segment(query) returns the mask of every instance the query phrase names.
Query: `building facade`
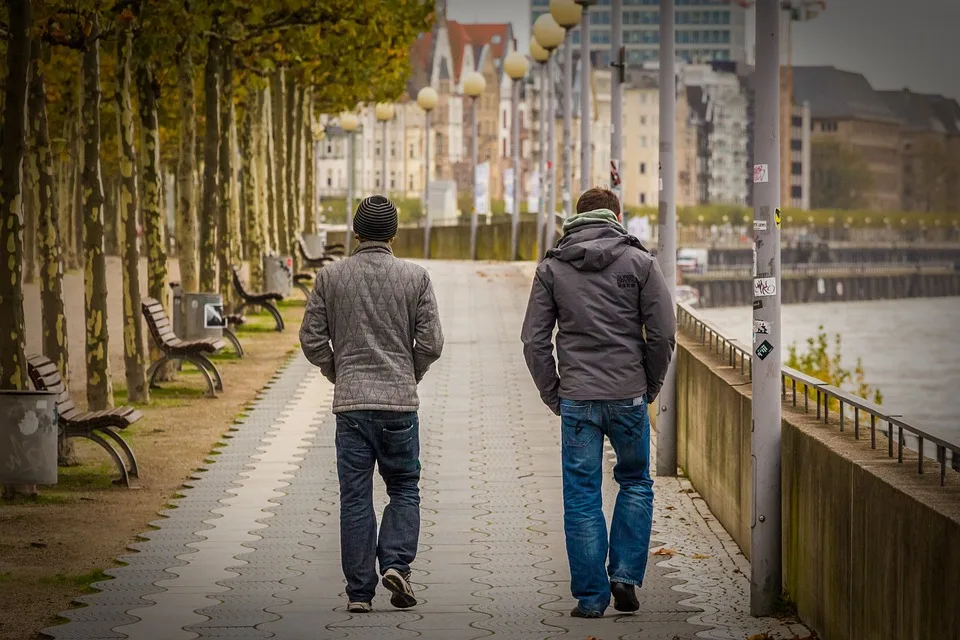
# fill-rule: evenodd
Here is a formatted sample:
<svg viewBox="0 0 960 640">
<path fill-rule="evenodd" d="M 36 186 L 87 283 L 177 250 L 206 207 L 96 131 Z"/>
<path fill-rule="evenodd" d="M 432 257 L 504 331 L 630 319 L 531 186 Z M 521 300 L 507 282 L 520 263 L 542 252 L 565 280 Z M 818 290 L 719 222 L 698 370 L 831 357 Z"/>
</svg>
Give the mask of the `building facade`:
<svg viewBox="0 0 960 640">
<path fill-rule="evenodd" d="M 730 0 L 676 0 L 675 13 L 677 56 L 679 60 L 693 63 L 715 60 L 746 61 L 746 8 L 743 3 Z M 647 61 L 659 59 L 659 0 L 625 0 L 623 18 L 624 41 L 628 65 L 638 66 Z M 601 0 L 587 10 L 590 23 L 591 52 L 596 52 L 598 63 L 605 68 L 610 64 L 611 34 L 611 0 Z M 530 0 L 531 24 L 541 15 L 549 11 L 549 0 Z M 580 27 L 571 30 L 574 43 L 580 43 Z"/>
</svg>

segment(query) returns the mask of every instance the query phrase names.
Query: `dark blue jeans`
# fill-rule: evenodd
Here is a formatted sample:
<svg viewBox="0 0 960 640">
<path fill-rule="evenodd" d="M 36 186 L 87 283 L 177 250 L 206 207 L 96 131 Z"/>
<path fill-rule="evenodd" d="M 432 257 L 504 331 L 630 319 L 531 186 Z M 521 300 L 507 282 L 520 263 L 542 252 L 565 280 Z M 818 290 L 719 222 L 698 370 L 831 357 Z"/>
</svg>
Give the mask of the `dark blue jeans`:
<svg viewBox="0 0 960 640">
<path fill-rule="evenodd" d="M 645 400 L 639 399 L 610 401 L 561 401 L 564 528 L 571 575 L 571 591 L 583 612 L 604 612 L 611 600 L 610 580 L 640 586 L 644 580 L 652 524 L 653 500 L 653 482 L 650 475 L 650 425 Z M 612 473 L 620 488 L 613 515 L 609 539 L 602 507 L 603 453 L 604 436 L 609 438 L 618 459 Z"/>
<path fill-rule="evenodd" d="M 420 525 L 418 481 L 420 477 L 418 419 L 417 412 L 356 411 L 338 414 L 336 439 L 337 465 L 340 487 L 341 556 L 343 570 L 347 583 L 346 592 L 350 602 L 371 602 L 378 584 L 377 561 L 382 573 L 392 568 L 406 575 L 417 553 Z M 386 485 L 390 503 L 385 507 L 378 538 L 376 516 L 373 503 L 373 474 L 375 463 Z"/>
</svg>

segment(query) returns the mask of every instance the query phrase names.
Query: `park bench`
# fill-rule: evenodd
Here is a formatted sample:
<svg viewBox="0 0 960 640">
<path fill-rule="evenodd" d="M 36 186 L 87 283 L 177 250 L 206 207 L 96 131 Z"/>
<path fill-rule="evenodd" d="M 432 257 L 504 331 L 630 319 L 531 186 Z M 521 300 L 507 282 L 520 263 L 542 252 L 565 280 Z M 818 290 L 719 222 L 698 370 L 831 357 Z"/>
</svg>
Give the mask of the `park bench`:
<svg viewBox="0 0 960 640">
<path fill-rule="evenodd" d="M 28 375 L 36 389 L 55 393 L 59 427 L 64 438 L 86 438 L 94 442 L 106 450 L 120 471 L 121 477 L 113 482 L 131 487 L 131 479 L 139 476 L 138 465 L 133 451 L 116 430 L 124 429 L 142 417 L 141 412 L 131 407 L 122 407 L 101 411 L 81 411 L 74 403 L 55 363 L 45 356 L 39 355 L 30 355 L 27 362 Z M 115 444 L 119 451 L 109 443 Z M 126 461 L 122 458 L 121 453 L 126 457 Z"/>
<path fill-rule="evenodd" d="M 163 357 L 152 363 L 147 373 L 151 388 L 155 387 L 155 378 L 159 370 L 166 362 L 179 361 L 192 363 L 201 373 L 207 382 L 207 397 L 215 397 L 217 391 L 223 391 L 222 377 L 208 355 L 222 350 L 226 344 L 221 339 L 184 341 L 177 337 L 173 331 L 170 321 L 161 303 L 154 298 L 145 298 L 142 302 L 142 312 L 148 328 L 156 346 L 163 353 Z"/>
<path fill-rule="evenodd" d="M 247 291 L 241 282 L 239 267 L 234 265 L 232 276 L 233 284 L 237 294 L 242 301 L 234 310 L 234 315 L 241 316 L 246 307 L 251 306 L 259 307 L 267 311 L 274 318 L 276 325 L 276 331 L 283 331 L 285 327 L 282 317 L 276 305 L 277 302 L 283 299 L 282 294 L 271 292 L 254 294 Z"/>
<path fill-rule="evenodd" d="M 294 285 L 304 294 L 305 298 L 309 300 L 311 289 L 310 283 L 311 283 L 315 276 L 311 273 L 299 273 L 294 275 L 293 280 Z"/>
<path fill-rule="evenodd" d="M 329 263 L 339 259 L 344 255 L 344 245 L 329 245 L 324 248 L 324 253 L 320 255 L 313 255 L 307 249 L 305 241 L 302 235 L 298 234 L 296 238 L 298 251 L 304 265 L 309 268 L 319 269 Z"/>
</svg>

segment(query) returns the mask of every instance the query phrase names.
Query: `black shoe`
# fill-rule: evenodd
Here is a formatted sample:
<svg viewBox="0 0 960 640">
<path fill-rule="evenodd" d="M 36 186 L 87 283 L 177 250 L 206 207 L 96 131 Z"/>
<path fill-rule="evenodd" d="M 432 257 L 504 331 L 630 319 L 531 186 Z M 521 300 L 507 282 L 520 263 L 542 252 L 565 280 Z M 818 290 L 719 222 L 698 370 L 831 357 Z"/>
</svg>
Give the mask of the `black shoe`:
<svg viewBox="0 0 960 640">
<path fill-rule="evenodd" d="M 636 612 L 639 608 L 639 603 L 634 585 L 620 582 L 611 582 L 611 592 L 614 599 L 614 609 L 621 612 Z"/>
<path fill-rule="evenodd" d="M 578 605 L 571 611 L 570 616 L 576 618 L 600 618 L 604 615 L 599 612 L 588 612 L 581 610 Z"/>
<path fill-rule="evenodd" d="M 392 594 L 390 602 L 392 606 L 402 609 L 410 608 L 416 605 L 417 601 L 407 576 L 405 576 L 395 569 L 388 569 L 384 574 L 382 580 L 383 586 L 389 590 Z"/>
</svg>

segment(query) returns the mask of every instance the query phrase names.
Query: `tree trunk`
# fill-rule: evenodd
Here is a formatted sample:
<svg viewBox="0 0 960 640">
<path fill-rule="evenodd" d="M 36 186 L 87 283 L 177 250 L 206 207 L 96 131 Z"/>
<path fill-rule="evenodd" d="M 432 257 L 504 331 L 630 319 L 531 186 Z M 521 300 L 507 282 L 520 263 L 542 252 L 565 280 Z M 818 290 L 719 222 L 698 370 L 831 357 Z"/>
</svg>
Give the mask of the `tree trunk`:
<svg viewBox="0 0 960 640">
<path fill-rule="evenodd" d="M 288 169 L 287 158 L 285 104 L 285 74 L 282 68 L 277 70 L 273 77 L 271 87 L 272 101 L 274 160 L 275 194 L 277 239 L 276 249 L 282 255 L 289 255 L 290 247 L 289 242 L 292 217 L 287 208 L 286 189 Z"/>
<path fill-rule="evenodd" d="M 83 54 L 83 81 L 84 85 L 83 118 L 84 125 L 82 194 L 84 198 L 83 213 L 86 325 L 86 369 L 88 406 L 92 411 L 103 410 L 113 405 L 113 390 L 109 358 L 107 310 L 107 286 L 104 246 L 104 196 L 100 160 L 100 120 L 101 92 L 99 42 L 100 38 L 99 15 L 93 14 L 91 31 L 86 37 L 86 48 Z"/>
<path fill-rule="evenodd" d="M 123 327 L 124 359 L 127 389 L 127 401 L 133 403 L 149 403 L 149 390 L 145 374 L 146 355 L 144 348 L 143 324 L 141 320 L 140 261 L 138 220 L 140 212 L 138 166 L 134 135 L 134 112 L 131 99 L 131 61 L 133 46 L 132 22 L 128 21 L 123 24 L 117 40 L 117 72 L 115 97 L 119 127 L 118 131 L 120 174 L 118 181 L 118 196 L 115 203 L 118 213 L 119 225 L 123 229 L 121 249 L 123 280 Z"/>
<path fill-rule="evenodd" d="M 7 44 L 5 90 L 2 127 L 0 127 L 0 243 L 4 258 L 0 262 L 0 389 L 22 390 L 27 387 L 26 366 L 24 352 L 24 321 L 22 275 L 22 192 L 21 169 L 24 158 L 26 133 L 25 117 L 30 59 L 30 30 L 32 18 L 30 0 L 9 0 L 7 4 L 9 19 L 9 39 Z"/>
<path fill-rule="evenodd" d="M 250 266 L 250 280 L 259 288 L 262 276 L 263 242 L 260 200 L 258 196 L 260 178 L 258 167 L 259 144 L 255 138 L 255 123 L 262 114 L 262 93 L 251 91 L 244 117 L 241 137 L 243 197 L 246 244 L 246 253 Z"/>
<path fill-rule="evenodd" d="M 217 291 L 217 227 L 218 205 L 218 158 L 220 127 L 219 118 L 219 72 L 221 52 L 221 45 L 219 39 L 211 37 L 208 43 L 208 53 L 204 73 L 205 129 L 203 153 L 203 205 L 200 220 L 200 291 L 210 293 Z"/>
<path fill-rule="evenodd" d="M 83 110 L 84 88 L 80 82 L 77 96 L 70 164 L 71 183 L 69 196 L 71 204 L 71 234 L 67 242 L 72 246 L 72 253 L 74 257 L 73 268 L 79 269 L 84 267 L 85 263 L 84 244 L 84 203 L 82 187 L 84 166 L 84 119 Z"/>
<path fill-rule="evenodd" d="M 235 203 L 232 195 L 232 155 L 230 130 L 231 126 L 233 95 L 233 72 L 232 47 L 228 45 L 221 50 L 221 80 L 219 112 L 220 120 L 219 153 L 218 157 L 219 171 L 218 179 L 219 195 L 217 254 L 219 261 L 219 289 L 225 308 L 231 308 L 231 268 L 235 261 L 233 230 L 233 208 Z"/>
<path fill-rule="evenodd" d="M 275 175 L 275 168 L 274 131 L 272 115 L 272 93 L 268 87 L 264 92 L 262 97 L 261 142 L 261 159 L 265 176 L 266 217 L 267 231 L 265 244 L 268 251 L 273 252 L 278 250 L 278 210 L 276 192 L 277 179 Z"/>
<path fill-rule="evenodd" d="M 198 248 L 195 181 L 194 176 L 196 161 L 196 113 L 194 79 L 195 72 L 193 63 L 189 38 L 184 38 L 181 42 L 178 83 L 180 97 L 179 128 L 179 154 L 177 172 L 177 197 L 178 201 L 176 235 L 180 275 L 180 283 L 184 292 L 197 292 L 199 275 L 198 270 Z"/>
<path fill-rule="evenodd" d="M 300 88 L 291 74 L 288 78 L 285 99 L 285 132 L 286 136 L 285 147 L 285 175 L 286 181 L 285 188 L 287 219 L 288 224 L 287 235 L 289 246 L 292 250 L 295 235 L 302 232 L 302 222 L 296 198 L 299 179 L 298 144 L 298 123 L 302 125 L 298 112 Z"/>
<path fill-rule="evenodd" d="M 318 221 L 316 211 L 315 170 L 316 166 L 315 153 L 313 109 L 312 91 L 308 91 L 306 95 L 304 120 L 305 124 L 303 131 L 304 141 L 304 169 L 305 181 L 303 201 L 304 219 L 304 226 L 312 233 L 316 233 Z"/>
<path fill-rule="evenodd" d="M 42 44 L 38 38 L 33 38 L 31 45 L 32 71 L 29 90 L 29 102 L 30 124 L 34 150 L 33 161 L 26 172 L 35 176 L 38 187 L 37 229 L 40 264 L 40 281 L 42 344 L 43 354 L 56 364 L 63 381 L 69 381 L 69 356 L 64 308 L 63 287 L 64 266 L 60 235 L 59 201 L 56 194 L 57 182 L 54 171 L 53 155 L 48 126 L 44 72 L 42 58 Z M 58 462 L 60 466 L 69 466 L 77 463 L 71 440 L 60 435 L 58 446 Z"/>
<path fill-rule="evenodd" d="M 37 222 L 39 193 L 38 178 L 31 169 L 36 163 L 35 158 L 37 151 L 29 137 L 25 140 L 24 159 L 24 167 L 22 175 L 23 185 L 22 213 L 23 223 L 23 284 L 33 284 L 36 279 L 37 255 Z M 35 117 L 31 110 L 28 97 L 26 125 L 29 129 L 29 122 Z"/>
<path fill-rule="evenodd" d="M 137 70 L 137 82 L 143 145 L 143 167 L 141 183 L 143 187 L 142 212 L 146 242 L 148 285 L 148 295 L 161 302 L 170 315 L 166 289 L 168 263 L 164 212 L 162 197 L 164 182 L 161 168 L 158 105 L 160 87 L 151 62 L 141 61 Z M 156 361 L 162 357 L 162 353 L 157 347 L 151 335 L 148 340 L 150 347 L 150 361 Z M 162 380 L 172 380 L 175 367 L 165 365 L 157 377 Z"/>
</svg>

